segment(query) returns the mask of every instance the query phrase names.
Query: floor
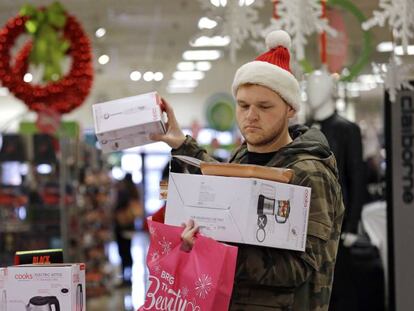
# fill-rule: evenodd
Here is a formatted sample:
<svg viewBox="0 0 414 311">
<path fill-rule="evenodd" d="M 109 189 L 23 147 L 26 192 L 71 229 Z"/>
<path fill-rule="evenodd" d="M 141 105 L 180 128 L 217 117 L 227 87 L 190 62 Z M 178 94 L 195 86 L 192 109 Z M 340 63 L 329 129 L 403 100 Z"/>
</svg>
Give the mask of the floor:
<svg viewBox="0 0 414 311">
<path fill-rule="evenodd" d="M 136 310 L 144 303 L 146 288 L 146 282 L 148 275 L 145 263 L 145 255 L 147 251 L 149 243 L 148 234 L 140 232 L 135 235 L 132 242 L 132 254 L 133 258 L 132 277 L 132 287 L 119 287 L 112 291 L 110 295 L 104 296 L 97 298 L 87 298 L 87 311 L 124 311 Z M 115 242 L 110 244 L 108 249 L 110 262 L 114 265 L 119 265 L 120 261 L 117 251 L 117 247 Z"/>
</svg>

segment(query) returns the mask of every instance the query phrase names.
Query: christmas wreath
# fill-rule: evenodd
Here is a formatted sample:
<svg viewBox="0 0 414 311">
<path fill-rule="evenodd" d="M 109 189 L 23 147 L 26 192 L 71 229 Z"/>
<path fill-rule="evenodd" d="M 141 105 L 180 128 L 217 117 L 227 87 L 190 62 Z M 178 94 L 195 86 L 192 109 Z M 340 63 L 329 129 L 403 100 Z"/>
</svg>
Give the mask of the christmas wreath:
<svg viewBox="0 0 414 311">
<path fill-rule="evenodd" d="M 92 56 L 90 42 L 82 28 L 74 16 L 68 14 L 64 11 L 59 15 L 60 6 L 55 4 L 50 10 L 41 9 L 37 11 L 30 10 L 9 20 L 0 31 L 0 81 L 12 93 L 26 104 L 30 110 L 40 112 L 46 109 L 52 109 L 60 114 L 67 113 L 81 105 L 89 93 L 92 85 L 93 75 Z M 44 67 L 44 79 L 47 83 L 35 85 L 24 81 L 24 77 L 29 67 L 29 62 L 37 65 L 42 62 L 36 56 L 41 55 L 43 50 L 44 60 L 48 62 Z M 14 61 L 12 59 L 11 50 L 17 38 L 27 30 L 31 30 L 35 33 L 34 42 L 27 42 L 16 55 Z M 64 41 L 60 42 L 59 49 L 50 54 L 48 41 L 36 40 L 36 37 L 52 39 L 57 42 L 56 38 L 59 31 L 59 24 L 62 28 Z M 71 68 L 65 76 L 61 76 L 60 64 L 56 65 L 65 54 L 71 56 Z M 39 22 L 47 20 L 49 24 L 42 29 Z M 36 32 L 40 28 L 42 32 Z"/>
</svg>

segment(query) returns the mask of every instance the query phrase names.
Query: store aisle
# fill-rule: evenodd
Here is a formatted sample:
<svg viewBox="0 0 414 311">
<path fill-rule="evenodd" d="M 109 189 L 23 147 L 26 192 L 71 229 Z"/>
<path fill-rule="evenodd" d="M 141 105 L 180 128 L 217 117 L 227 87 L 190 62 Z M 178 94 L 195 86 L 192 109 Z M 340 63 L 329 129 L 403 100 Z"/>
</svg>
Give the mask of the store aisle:
<svg viewBox="0 0 414 311">
<path fill-rule="evenodd" d="M 149 243 L 149 238 L 147 234 L 143 232 L 139 232 L 134 237 L 132 243 L 132 255 L 133 259 L 132 278 L 132 287 L 120 287 L 113 290 L 110 295 L 103 296 L 98 298 L 89 298 L 87 301 L 87 311 L 127 311 L 136 310 L 143 304 L 145 296 L 146 289 L 147 271 L 145 263 L 145 255 L 147 251 Z M 119 264 L 119 258 L 117 251 L 116 244 L 111 244 L 109 248 L 109 255 L 111 263 Z"/>
</svg>

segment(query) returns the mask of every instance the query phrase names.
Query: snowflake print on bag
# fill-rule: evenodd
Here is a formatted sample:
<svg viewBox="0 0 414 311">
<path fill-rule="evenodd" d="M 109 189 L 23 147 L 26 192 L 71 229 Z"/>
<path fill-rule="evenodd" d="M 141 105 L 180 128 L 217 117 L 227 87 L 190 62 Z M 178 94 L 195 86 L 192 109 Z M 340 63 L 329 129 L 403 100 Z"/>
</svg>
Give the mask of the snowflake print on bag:
<svg viewBox="0 0 414 311">
<path fill-rule="evenodd" d="M 161 269 L 160 265 L 157 265 L 153 267 L 153 271 L 158 274 L 161 270 Z"/>
<path fill-rule="evenodd" d="M 154 251 L 151 256 L 151 262 L 154 262 L 159 259 L 160 255 L 159 255 L 158 251 Z"/>
<path fill-rule="evenodd" d="M 189 292 L 189 289 L 186 287 L 185 286 L 182 290 L 182 297 L 185 298 L 186 298 Z"/>
<path fill-rule="evenodd" d="M 157 235 L 156 228 L 152 226 L 149 227 L 149 232 L 152 237 L 156 237 Z"/>
<path fill-rule="evenodd" d="M 158 242 L 162 248 L 162 253 L 163 255 L 168 254 L 171 250 L 171 245 L 172 243 L 166 240 L 164 236 L 162 240 L 163 241 Z"/>
<path fill-rule="evenodd" d="M 213 286 L 211 277 L 205 274 L 202 274 L 198 279 L 195 284 L 195 289 L 197 296 L 203 299 L 205 299 L 209 292 L 211 291 L 212 287 Z"/>
</svg>

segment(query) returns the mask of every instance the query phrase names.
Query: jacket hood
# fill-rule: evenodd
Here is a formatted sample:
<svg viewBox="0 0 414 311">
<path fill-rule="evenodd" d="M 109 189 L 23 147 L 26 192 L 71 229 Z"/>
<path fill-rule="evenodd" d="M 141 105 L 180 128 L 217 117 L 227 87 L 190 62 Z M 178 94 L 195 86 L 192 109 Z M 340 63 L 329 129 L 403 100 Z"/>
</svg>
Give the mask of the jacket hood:
<svg viewBox="0 0 414 311">
<path fill-rule="evenodd" d="M 278 153 L 278 159 L 280 159 L 279 165 L 289 164 L 308 159 L 315 159 L 321 161 L 337 175 L 336 161 L 334 156 L 330 149 L 327 139 L 321 131 L 315 128 L 311 128 L 301 125 L 295 125 L 290 127 L 289 128 L 289 132 L 293 140 L 291 143 L 281 148 Z"/>
</svg>

